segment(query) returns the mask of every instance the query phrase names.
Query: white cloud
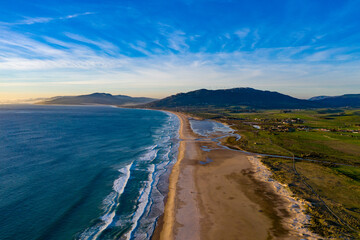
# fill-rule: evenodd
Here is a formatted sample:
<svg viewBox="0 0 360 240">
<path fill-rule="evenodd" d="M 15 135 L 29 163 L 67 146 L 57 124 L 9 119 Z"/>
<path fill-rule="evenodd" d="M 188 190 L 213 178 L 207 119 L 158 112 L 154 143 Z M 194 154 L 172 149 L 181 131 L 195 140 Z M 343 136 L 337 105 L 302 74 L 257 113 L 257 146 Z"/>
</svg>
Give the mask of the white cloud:
<svg viewBox="0 0 360 240">
<path fill-rule="evenodd" d="M 127 44 L 133 49 L 141 53 L 142 53 L 147 56 L 151 55 L 151 52 L 147 50 L 146 51 L 146 46 L 142 46 L 144 45 L 138 43 L 137 45 L 131 43 Z"/>
<path fill-rule="evenodd" d="M 51 21 L 55 19 L 54 18 L 38 17 L 36 18 L 27 18 L 23 20 L 13 24 L 14 25 L 23 25 L 21 24 L 29 25 L 37 23 L 46 23 Z"/>
<path fill-rule="evenodd" d="M 346 82 L 351 83 L 355 86 L 360 86 L 355 84 L 360 74 L 356 67 L 360 63 L 356 62 L 344 65 L 339 64 L 337 59 L 334 63 L 328 62 L 318 61 L 336 57 L 347 60 L 346 49 L 337 49 L 329 50 L 323 49 L 298 60 L 293 59 L 294 55 L 313 49 L 309 46 L 278 48 L 260 48 L 250 52 L 212 53 L 193 53 L 186 51 L 186 33 L 179 31 L 171 32 L 175 35 L 168 34 L 167 43 L 175 49 L 180 50 L 178 54 L 165 53 L 159 54 L 154 54 L 147 50 L 147 44 L 143 42 L 129 43 L 132 48 L 144 53 L 145 57 L 134 58 L 121 55 L 116 45 L 100 39 L 95 40 L 71 33 L 65 34 L 70 40 L 65 42 L 54 38 L 44 37 L 47 42 L 41 42 L 33 39 L 28 36 L 0 28 L 0 82 L 1 90 L 34 88 L 39 89 L 61 89 L 65 92 L 78 90 L 79 92 L 90 91 L 96 89 L 113 92 L 114 88 L 125 92 L 134 89 L 146 91 L 150 89 L 163 89 L 161 97 L 171 93 L 199 88 L 253 87 L 274 90 L 318 87 L 322 84 L 328 86 L 332 84 L 340 89 L 346 84 L 337 79 L 343 79 L 346 72 Z M 102 54 L 113 50 L 114 56 Z M 101 50 L 96 50 L 86 45 L 93 45 Z"/>
<path fill-rule="evenodd" d="M 241 39 L 245 38 L 246 37 L 247 37 L 250 32 L 250 29 L 246 28 L 242 29 L 237 31 L 235 31 L 235 35 L 236 35 Z"/>
<path fill-rule="evenodd" d="M 68 15 L 64 17 L 60 17 L 59 19 L 68 19 L 75 18 L 81 16 L 95 14 L 94 12 L 83 12 L 85 13 L 80 13 L 76 14 Z"/>
<path fill-rule="evenodd" d="M 184 32 L 178 30 L 168 35 L 168 39 L 169 45 L 168 45 L 170 48 L 180 52 L 187 50 L 189 47 L 185 40 L 187 40 L 186 35 Z"/>
<path fill-rule="evenodd" d="M 176 29 L 169 25 L 161 23 L 159 23 L 159 33 L 164 37 L 165 37 L 166 42 L 165 44 L 161 44 L 164 45 L 168 48 L 169 48 L 178 52 L 183 52 L 187 51 L 189 48 L 188 42 L 187 44 L 188 38 L 191 42 L 194 39 L 193 36 L 187 36 L 187 35 L 184 31 Z M 157 41 L 158 45 L 161 45 L 160 43 L 161 42 Z"/>
<path fill-rule="evenodd" d="M 80 35 L 72 33 L 65 33 L 65 35 L 71 39 L 81 42 L 93 45 L 99 48 L 105 52 L 113 54 L 120 50 L 119 49 L 116 45 L 104 40 L 98 40 L 96 41 L 92 40 Z"/>
<path fill-rule="evenodd" d="M 55 17 L 57 18 L 51 17 L 26 17 L 23 19 L 19 21 L 10 23 L 8 22 L 0 22 L 0 25 L 6 26 L 17 25 L 30 25 L 40 23 L 46 23 L 57 20 L 63 20 L 75 18 L 86 15 L 95 14 L 92 12 L 83 12 L 85 13 L 81 13 L 73 14 L 61 17 Z"/>
</svg>

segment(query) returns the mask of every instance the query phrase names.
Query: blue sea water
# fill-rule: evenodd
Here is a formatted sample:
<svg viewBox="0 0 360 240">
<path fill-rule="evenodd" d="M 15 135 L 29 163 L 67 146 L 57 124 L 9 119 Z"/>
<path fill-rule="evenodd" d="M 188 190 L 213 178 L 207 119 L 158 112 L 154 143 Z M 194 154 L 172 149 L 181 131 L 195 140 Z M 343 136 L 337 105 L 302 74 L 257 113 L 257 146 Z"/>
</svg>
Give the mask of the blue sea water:
<svg viewBox="0 0 360 240">
<path fill-rule="evenodd" d="M 143 110 L 96 106 L 0 106 L 0 239 L 54 240 L 81 239 L 149 239 L 153 231 L 157 219 L 163 210 L 163 202 L 167 189 L 167 179 L 170 169 L 177 156 L 179 121 L 174 115 L 159 111 Z"/>
</svg>

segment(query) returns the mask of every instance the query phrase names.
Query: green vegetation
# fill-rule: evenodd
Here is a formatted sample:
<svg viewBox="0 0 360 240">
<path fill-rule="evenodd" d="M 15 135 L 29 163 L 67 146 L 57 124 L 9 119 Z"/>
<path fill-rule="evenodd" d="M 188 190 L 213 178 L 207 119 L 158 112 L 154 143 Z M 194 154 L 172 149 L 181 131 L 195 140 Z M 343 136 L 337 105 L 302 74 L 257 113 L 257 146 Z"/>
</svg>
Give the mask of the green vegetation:
<svg viewBox="0 0 360 240">
<path fill-rule="evenodd" d="M 333 109 L 301 110 L 266 110 L 260 111 L 238 107 L 229 107 L 214 109 L 203 109 L 190 112 L 198 117 L 220 120 L 232 126 L 242 137 L 238 142 L 235 137 L 229 137 L 224 143 L 233 148 L 239 148 L 251 152 L 285 156 L 293 156 L 316 161 L 297 160 L 295 166 L 297 172 L 294 171 L 292 159 L 265 157 L 262 160 L 273 173 L 276 180 L 289 186 L 294 195 L 309 202 L 308 211 L 312 217 L 310 227 L 315 232 L 327 238 L 360 239 L 360 115 L 360 110 L 347 108 Z"/>
<path fill-rule="evenodd" d="M 239 141 L 235 142 L 235 138 L 229 138 L 227 144 L 252 152 L 290 156 L 293 154 L 298 157 L 346 164 L 360 166 L 360 109 L 332 109 L 310 110 L 294 110 L 290 111 L 274 110 L 258 111 L 238 113 L 233 113 L 231 108 L 227 109 L 213 109 L 209 112 L 203 111 L 192 112 L 195 116 L 223 121 L 232 126 L 243 137 Z"/>
<path fill-rule="evenodd" d="M 287 159 L 264 157 L 262 161 L 273 173 L 273 177 L 278 181 L 287 185 L 296 197 L 303 199 L 310 203 L 307 209 L 311 216 L 310 229 L 319 234 L 325 237 L 356 239 L 360 237 L 359 233 L 355 230 L 360 230 L 360 180 L 355 180 L 347 175 L 347 173 L 359 173 L 360 169 L 356 167 L 334 166 L 329 166 L 317 163 L 301 162 L 296 162 L 296 168 L 300 176 L 294 172 L 292 160 L 285 160 Z M 310 185 L 320 197 L 320 200 L 318 197 L 303 181 Z M 325 206 L 328 206 L 340 220 L 327 210 Z M 341 174 L 343 170 L 346 174 Z M 347 227 L 348 224 L 351 228 Z"/>
</svg>

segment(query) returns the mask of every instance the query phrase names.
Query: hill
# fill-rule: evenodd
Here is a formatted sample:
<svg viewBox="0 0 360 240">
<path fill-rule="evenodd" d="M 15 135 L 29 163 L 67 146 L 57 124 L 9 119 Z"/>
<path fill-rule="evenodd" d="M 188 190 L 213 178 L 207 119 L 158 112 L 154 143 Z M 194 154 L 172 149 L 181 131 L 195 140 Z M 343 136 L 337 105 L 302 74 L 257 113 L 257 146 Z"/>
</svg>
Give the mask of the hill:
<svg viewBox="0 0 360 240">
<path fill-rule="evenodd" d="M 347 94 L 340 96 L 328 97 L 314 101 L 315 102 L 322 106 L 327 107 L 360 107 L 360 94 Z"/>
<path fill-rule="evenodd" d="M 109 105 L 120 105 L 125 106 L 130 105 L 143 104 L 151 102 L 156 99 L 141 97 L 133 97 L 122 95 L 113 95 L 106 93 L 92 93 L 94 94 L 75 96 L 63 96 L 51 98 L 37 103 L 39 104 L 43 104 L 66 105 L 90 105 L 94 104 Z"/>
<path fill-rule="evenodd" d="M 145 105 L 146 107 L 155 108 L 170 108 L 183 107 L 187 108 L 192 107 L 217 107 L 240 106 L 245 106 L 253 108 L 266 109 L 289 109 L 302 108 L 317 107 L 318 103 L 311 101 L 298 99 L 293 97 L 276 92 L 258 90 L 250 88 L 232 88 L 234 89 L 212 90 L 202 89 L 185 93 L 181 93 L 159 100 L 150 103 Z"/>
</svg>

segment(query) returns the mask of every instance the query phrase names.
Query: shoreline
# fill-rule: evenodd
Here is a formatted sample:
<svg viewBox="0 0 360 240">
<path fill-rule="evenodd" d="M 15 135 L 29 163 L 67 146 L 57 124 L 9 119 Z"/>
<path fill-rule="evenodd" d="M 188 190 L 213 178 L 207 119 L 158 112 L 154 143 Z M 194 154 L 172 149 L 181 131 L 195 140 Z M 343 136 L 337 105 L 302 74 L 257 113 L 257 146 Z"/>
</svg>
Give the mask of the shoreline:
<svg viewBox="0 0 360 240">
<path fill-rule="evenodd" d="M 173 166 L 169 178 L 169 184 L 168 188 L 169 190 L 166 198 L 166 202 L 162 219 L 162 223 L 161 230 L 159 235 L 159 239 L 173 239 L 173 232 L 172 230 L 174 226 L 175 220 L 175 203 L 177 184 L 180 172 L 180 164 L 184 157 L 185 151 L 185 145 L 183 133 L 184 123 L 182 118 L 177 114 L 170 112 L 170 113 L 174 114 L 178 117 L 180 122 L 179 133 L 179 137 L 180 141 L 178 151 L 178 155 L 176 163 Z"/>
<path fill-rule="evenodd" d="M 176 223 L 176 210 L 178 206 L 177 196 L 178 194 L 178 183 L 181 170 L 181 163 L 185 156 L 187 140 L 194 140 L 193 136 L 187 135 L 184 130 L 185 129 L 186 119 L 187 118 L 184 114 L 170 111 L 160 110 L 177 116 L 180 122 L 179 133 L 179 138 L 180 142 L 179 145 L 177 161 L 173 166 L 170 173 L 169 178 L 168 192 L 165 201 L 164 213 L 160 216 L 156 224 L 155 228 L 154 233 L 151 238 L 152 240 L 167 239 L 174 239 L 174 230 Z"/>
<path fill-rule="evenodd" d="M 168 194 L 165 200 L 165 206 L 163 215 L 159 217 L 153 235 L 151 239 L 157 240 L 186 239 L 300 239 L 317 239 L 312 236 L 316 236 L 303 226 L 309 220 L 301 207 L 290 207 L 301 202 L 291 198 L 290 194 L 283 188 L 281 192 L 277 191 L 273 180 L 266 179 L 261 176 L 266 168 L 258 158 L 251 158 L 248 154 L 224 149 L 219 149 L 215 142 L 208 138 L 201 139 L 192 131 L 187 114 L 167 111 L 177 116 L 180 122 L 179 134 L 180 142 L 177 161 L 172 168 L 169 178 Z M 213 150 L 204 152 L 201 148 L 205 146 Z"/>
</svg>

